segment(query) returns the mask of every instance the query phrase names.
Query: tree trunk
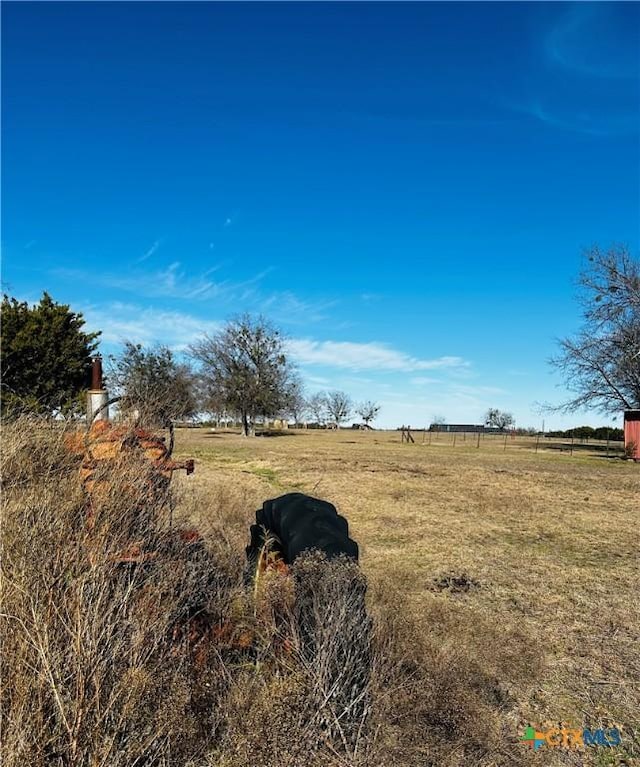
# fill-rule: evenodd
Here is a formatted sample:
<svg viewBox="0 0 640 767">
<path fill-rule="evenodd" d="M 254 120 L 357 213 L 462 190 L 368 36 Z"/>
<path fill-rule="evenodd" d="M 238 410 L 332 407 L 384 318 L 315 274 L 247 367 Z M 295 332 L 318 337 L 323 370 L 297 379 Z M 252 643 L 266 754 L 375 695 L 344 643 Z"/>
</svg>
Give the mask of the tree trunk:
<svg viewBox="0 0 640 767">
<path fill-rule="evenodd" d="M 249 425 L 247 413 L 244 411 L 241 412 L 242 432 L 242 437 L 249 437 Z"/>
</svg>

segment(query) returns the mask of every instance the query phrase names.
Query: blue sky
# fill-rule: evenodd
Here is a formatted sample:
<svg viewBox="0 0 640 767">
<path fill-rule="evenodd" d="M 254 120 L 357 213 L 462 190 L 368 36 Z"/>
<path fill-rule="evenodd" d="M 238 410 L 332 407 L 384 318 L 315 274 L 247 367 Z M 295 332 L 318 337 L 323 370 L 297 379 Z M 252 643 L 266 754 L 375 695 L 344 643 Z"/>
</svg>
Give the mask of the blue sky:
<svg viewBox="0 0 640 767">
<path fill-rule="evenodd" d="M 574 285 L 585 246 L 623 242 L 638 252 L 640 192 L 640 5 L 629 3 L 220 4 L 206 3 L 6 3 L 2 5 L 3 142 L 2 205 L 3 288 L 22 299 L 37 300 L 42 290 L 84 312 L 90 326 L 103 331 L 103 352 L 113 351 L 124 338 L 146 343 L 165 342 L 178 350 L 239 312 L 264 313 L 285 331 L 310 391 L 335 387 L 382 403 L 381 425 L 422 425 L 441 414 L 451 422 L 479 422 L 489 405 L 513 411 L 519 425 L 540 425 L 534 402 L 563 399 L 562 381 L 546 365 L 556 338 L 576 330 L 580 320 Z M 545 418 L 551 427 L 604 422 L 597 414 Z"/>
</svg>

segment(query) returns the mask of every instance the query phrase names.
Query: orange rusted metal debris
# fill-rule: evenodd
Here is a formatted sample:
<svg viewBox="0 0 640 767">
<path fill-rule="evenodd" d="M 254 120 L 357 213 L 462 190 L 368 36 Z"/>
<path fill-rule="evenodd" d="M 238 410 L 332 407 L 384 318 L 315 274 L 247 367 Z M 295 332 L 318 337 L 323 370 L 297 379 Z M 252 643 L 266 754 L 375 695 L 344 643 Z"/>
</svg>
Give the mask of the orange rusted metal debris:
<svg viewBox="0 0 640 767">
<path fill-rule="evenodd" d="M 174 471 L 185 470 L 188 475 L 194 472 L 194 460 L 172 461 L 165 439 L 139 427 L 130 427 L 126 425 L 113 425 L 108 420 L 94 421 L 88 432 L 84 434 L 77 432 L 67 437 L 67 447 L 75 453 L 83 456 L 80 472 L 80 478 L 89 495 L 99 492 L 108 480 L 99 478 L 99 470 L 122 460 L 126 460 L 127 456 L 138 456 L 148 461 L 152 479 L 166 486 Z"/>
<path fill-rule="evenodd" d="M 142 466 L 142 477 L 138 472 L 129 485 L 123 487 L 135 513 L 155 513 L 168 498 L 168 487 L 174 471 L 183 470 L 189 475 L 194 471 L 194 460 L 173 461 L 165 439 L 145 429 L 125 424 L 114 424 L 108 420 L 95 420 L 87 431 L 70 434 L 67 439 L 67 448 L 82 458 L 78 476 L 86 492 L 87 527 L 94 530 L 96 513 L 113 486 L 114 472 L 130 461 Z M 174 654 L 187 653 L 196 667 L 204 666 L 212 642 L 218 650 L 241 652 L 249 650 L 254 644 L 256 627 L 241 620 L 228 619 L 221 621 L 208 613 L 204 605 L 196 606 L 173 627 L 169 640 Z M 293 587 L 284 590 L 288 597 L 283 604 L 271 604 L 265 593 L 271 578 L 287 578 L 291 569 L 278 554 L 265 546 L 261 552 L 256 568 L 254 595 L 256 601 L 255 618 L 260 624 L 274 626 L 274 644 L 283 652 L 289 652 L 290 641 L 275 631 L 275 627 L 282 622 L 281 611 L 293 603 Z M 163 547 L 157 548 L 158 538 L 149 546 L 143 527 L 123 549 L 107 558 L 113 565 L 134 566 L 159 563 L 163 555 Z M 184 548 L 184 556 L 189 558 L 192 547 L 205 544 L 197 528 L 167 531 L 167 539 Z M 90 550 L 86 553 L 91 560 L 104 555 Z"/>
</svg>

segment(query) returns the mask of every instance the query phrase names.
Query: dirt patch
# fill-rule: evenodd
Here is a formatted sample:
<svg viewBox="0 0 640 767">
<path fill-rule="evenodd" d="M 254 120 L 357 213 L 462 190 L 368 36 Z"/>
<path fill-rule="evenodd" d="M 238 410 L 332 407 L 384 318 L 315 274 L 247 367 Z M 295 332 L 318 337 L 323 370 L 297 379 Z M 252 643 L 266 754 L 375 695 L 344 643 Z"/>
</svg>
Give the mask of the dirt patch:
<svg viewBox="0 0 640 767">
<path fill-rule="evenodd" d="M 436 576 L 433 580 L 432 590 L 439 591 L 447 591 L 455 594 L 466 593 L 480 588 L 480 582 L 465 573 L 458 574 L 452 573 Z"/>
</svg>

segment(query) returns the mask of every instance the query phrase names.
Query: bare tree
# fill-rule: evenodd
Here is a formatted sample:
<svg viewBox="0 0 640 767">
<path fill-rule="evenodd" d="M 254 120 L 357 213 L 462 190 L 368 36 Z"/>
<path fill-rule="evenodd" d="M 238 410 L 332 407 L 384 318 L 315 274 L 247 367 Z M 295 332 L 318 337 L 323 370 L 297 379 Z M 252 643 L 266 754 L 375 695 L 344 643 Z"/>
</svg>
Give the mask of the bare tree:
<svg viewBox="0 0 640 767">
<path fill-rule="evenodd" d="M 294 380 L 294 369 L 284 353 L 284 344 L 280 333 L 263 318 L 254 319 L 247 314 L 231 321 L 215 336 L 207 337 L 189 347 L 191 354 L 200 363 L 202 375 L 208 383 L 209 391 L 225 404 L 230 411 L 240 414 L 243 436 L 253 435 L 256 416 L 271 417 L 283 411 Z"/>
<path fill-rule="evenodd" d="M 592 408 L 604 413 L 618 413 L 621 409 L 640 408 L 640 261 L 633 258 L 625 246 L 615 246 L 604 252 L 596 247 L 586 252 L 587 266 L 579 276 L 580 302 L 583 308 L 583 326 L 577 335 L 559 340 L 560 351 L 550 362 L 565 378 L 567 389 L 576 395 L 559 405 L 546 409 L 567 412 Z"/>
<path fill-rule="evenodd" d="M 487 426 L 500 429 L 501 432 L 514 425 L 515 419 L 511 413 L 494 408 L 490 408 L 485 415 L 484 422 Z"/>
<path fill-rule="evenodd" d="M 331 391 L 326 394 L 326 409 L 329 416 L 335 423 L 339 427 L 341 423 L 347 419 L 352 410 L 352 403 L 350 398 L 345 392 L 339 391 Z"/>
<path fill-rule="evenodd" d="M 369 426 L 369 422 L 375 420 L 381 410 L 380 405 L 371 401 L 365 401 L 358 406 L 356 411 L 361 417 L 367 427 Z"/>
<path fill-rule="evenodd" d="M 304 389 L 300 379 L 296 378 L 292 381 L 286 396 L 286 401 L 283 409 L 282 414 L 286 416 L 291 416 L 296 424 L 300 423 L 308 410 L 308 406 L 304 394 Z"/>
<path fill-rule="evenodd" d="M 195 393 L 194 376 L 189 366 L 176 360 L 171 350 L 164 345 L 146 349 L 141 345 L 126 341 L 121 354 L 109 356 L 109 378 L 112 389 L 122 397 L 121 406 L 123 410 L 137 411 L 140 418 L 145 422 L 163 425 L 169 420 L 192 417 L 197 411 L 198 407 Z"/>
<path fill-rule="evenodd" d="M 441 415 L 433 415 L 432 422 L 430 426 L 430 431 L 443 431 L 446 424 L 446 418 Z"/>
<path fill-rule="evenodd" d="M 196 380 L 196 389 L 199 406 L 200 411 L 209 415 L 215 422 L 217 427 L 226 422 L 233 414 L 229 410 L 226 404 L 218 391 L 212 388 L 210 381 L 202 376 L 198 376 Z"/>
<path fill-rule="evenodd" d="M 320 391 L 308 397 L 307 404 L 308 409 L 314 420 L 317 424 L 321 424 L 326 420 L 327 410 L 327 406 L 326 395 Z"/>
</svg>

